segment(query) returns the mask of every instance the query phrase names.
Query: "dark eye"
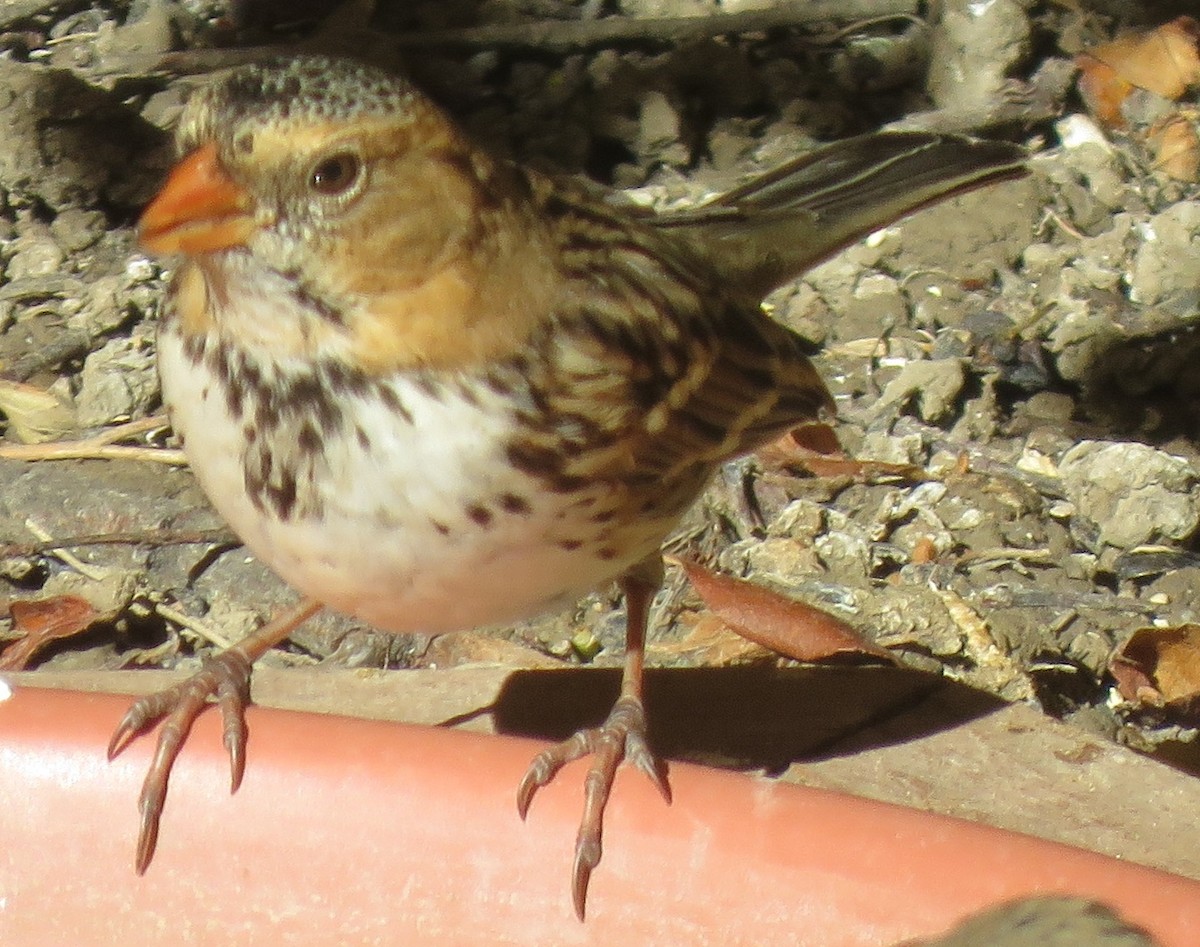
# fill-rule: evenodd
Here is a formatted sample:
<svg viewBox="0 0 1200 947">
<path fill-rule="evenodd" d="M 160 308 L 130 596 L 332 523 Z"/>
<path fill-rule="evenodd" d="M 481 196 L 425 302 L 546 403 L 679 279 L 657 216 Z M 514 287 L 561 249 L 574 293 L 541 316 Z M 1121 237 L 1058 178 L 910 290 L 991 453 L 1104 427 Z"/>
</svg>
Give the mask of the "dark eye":
<svg viewBox="0 0 1200 947">
<path fill-rule="evenodd" d="M 317 163 L 310 174 L 309 185 L 314 191 L 327 196 L 335 196 L 345 192 L 357 181 L 361 170 L 361 163 L 357 156 L 349 153 L 339 153 L 323 159 Z"/>
</svg>

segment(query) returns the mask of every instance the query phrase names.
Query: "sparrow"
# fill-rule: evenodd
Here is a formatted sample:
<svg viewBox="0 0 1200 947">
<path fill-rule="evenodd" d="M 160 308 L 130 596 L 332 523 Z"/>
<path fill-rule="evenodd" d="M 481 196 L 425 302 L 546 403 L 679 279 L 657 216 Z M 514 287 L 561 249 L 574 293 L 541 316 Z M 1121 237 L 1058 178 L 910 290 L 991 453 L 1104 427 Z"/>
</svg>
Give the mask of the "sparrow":
<svg viewBox="0 0 1200 947">
<path fill-rule="evenodd" d="M 490 155 L 406 79 L 351 61 L 309 57 L 242 67 L 217 78 L 189 99 L 176 132 L 181 158 L 139 221 L 139 243 L 151 254 L 180 257 L 159 323 L 157 349 L 163 399 L 196 477 L 216 508 L 254 554 L 307 597 L 304 604 L 209 660 L 193 679 L 134 703 L 112 736 L 110 759 L 140 732 L 162 720 L 156 753 L 140 798 L 139 873 L 152 859 L 170 769 L 192 722 L 212 697 L 221 707 L 235 790 L 244 770 L 245 709 L 251 663 L 322 606 L 390 631 L 439 634 L 522 619 L 561 607 L 615 579 L 624 594 L 628 616 L 622 689 L 607 721 L 537 755 L 517 790 L 519 814 L 567 761 L 592 756 L 572 873 L 573 906 L 582 920 L 589 877 L 600 860 L 603 813 L 616 771 L 628 759 L 670 799 L 665 769 L 647 744 L 643 692 L 644 646 L 649 607 L 662 579 L 660 545 L 721 464 L 833 409 L 832 398 L 806 355 L 808 343 L 762 312 L 763 296 L 860 237 L 944 196 L 1021 174 L 1024 151 L 1010 144 L 925 133 L 873 134 L 828 145 L 694 208 L 662 215 Z"/>
</svg>

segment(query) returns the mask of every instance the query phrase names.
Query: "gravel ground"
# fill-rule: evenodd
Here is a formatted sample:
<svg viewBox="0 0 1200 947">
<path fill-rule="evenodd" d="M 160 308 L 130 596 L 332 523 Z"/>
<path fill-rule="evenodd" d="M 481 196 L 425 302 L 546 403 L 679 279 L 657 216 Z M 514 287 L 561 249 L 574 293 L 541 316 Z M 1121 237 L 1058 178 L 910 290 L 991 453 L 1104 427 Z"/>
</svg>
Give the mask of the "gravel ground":
<svg viewBox="0 0 1200 947">
<path fill-rule="evenodd" d="M 1194 716 L 1117 699 L 1109 658 L 1139 628 L 1200 622 L 1198 403 L 1192 361 L 1200 350 L 1200 188 L 1157 175 L 1138 141 L 1105 135 L 1072 93 L 1072 56 L 1128 26 L 1158 24 L 1191 4 L 996 0 L 985 9 L 950 0 L 936 25 L 914 18 L 915 2 L 829 3 L 826 21 L 801 24 L 798 4 L 694 0 L 382 2 L 369 24 L 355 4 L 328 18 L 331 4 L 201 0 L 90 3 L 16 0 L 0 12 L 0 372 L 3 388 L 0 466 L 0 596 L 37 599 L 72 593 L 94 602 L 106 618 L 40 659 L 50 668 L 195 667 L 208 633 L 234 640 L 292 595 L 232 541 L 169 542 L 221 526 L 184 467 L 127 459 L 32 462 L 19 459 L 21 443 L 80 439 L 159 410 L 153 331 L 168 270 L 135 251 L 130 226 L 170 164 L 169 128 L 200 70 L 281 45 L 354 50 L 394 64 L 400 48 L 410 71 L 484 142 L 523 161 L 592 178 L 660 207 L 700 199 L 813 144 L 882 126 L 940 128 L 1012 137 L 1033 149 L 1032 175 L 935 207 L 874 236 L 770 297 L 769 309 L 821 347 L 817 363 L 838 399 L 837 437 L 853 458 L 916 466 L 908 478 L 865 467 L 858 475 L 815 476 L 754 459 L 731 464 L 691 517 L 675 546 L 839 615 L 913 667 L 942 673 L 1010 700 L 1024 700 L 1139 748 L 1192 739 Z M 313 622 L 275 662 L 418 667 L 500 659 L 517 667 L 618 660 L 624 617 L 607 591 L 564 613 L 486 635 L 393 639 L 331 615 Z M 674 575 L 661 599 L 650 658 L 667 665 L 766 660 L 758 653 L 713 646 L 696 596 Z M 65 545 L 80 535 L 139 532 L 142 542 L 76 548 L 91 575 L 36 547 L 28 521 Z M 640 38 L 605 41 L 598 13 L 619 15 Z M 713 20 L 729 13 L 759 30 L 718 37 Z M 140 434 L 144 446 L 170 447 L 167 433 Z"/>
</svg>

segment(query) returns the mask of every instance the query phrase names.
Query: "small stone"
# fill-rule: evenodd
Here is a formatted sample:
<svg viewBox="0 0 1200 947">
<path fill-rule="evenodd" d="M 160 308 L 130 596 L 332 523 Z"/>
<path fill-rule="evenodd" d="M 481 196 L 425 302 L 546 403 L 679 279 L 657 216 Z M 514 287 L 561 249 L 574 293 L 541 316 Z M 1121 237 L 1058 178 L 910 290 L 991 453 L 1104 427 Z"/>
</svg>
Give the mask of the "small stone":
<svg viewBox="0 0 1200 947">
<path fill-rule="evenodd" d="M 962 361 L 955 359 L 943 359 L 934 361 L 910 361 L 886 387 L 878 403 L 879 407 L 898 405 L 916 396 L 919 412 L 922 420 L 933 423 L 947 417 L 953 409 L 965 382 L 965 371 Z"/>
<path fill-rule="evenodd" d="M 963 290 L 961 283 L 935 273 L 920 273 L 907 282 L 904 288 L 912 304 L 914 324 L 927 330 L 934 330 L 939 327 L 959 326 L 971 308 L 967 303 L 968 294 Z"/>
<path fill-rule="evenodd" d="M 1060 472 L 1052 459 L 1039 451 L 1026 446 L 1015 463 L 1016 468 L 1024 472 L 1046 477 L 1057 477 Z"/>
<path fill-rule="evenodd" d="M 1054 244 L 1038 242 L 1031 244 L 1023 251 L 1021 259 L 1021 267 L 1025 272 L 1036 271 L 1047 272 L 1060 269 L 1067 264 L 1072 255 L 1072 248 L 1062 244 Z"/>
<path fill-rule="evenodd" d="M 928 447 L 919 433 L 906 434 L 898 436 L 888 431 L 867 431 L 855 455 L 858 460 L 871 460 L 895 464 L 924 464 L 928 455 Z"/>
<path fill-rule="evenodd" d="M 86 358 L 81 377 L 81 386 L 76 400 L 78 424 L 85 428 L 103 426 L 116 421 L 144 415 L 158 396 L 158 379 L 152 350 L 138 339 L 121 338 L 112 340 Z"/>
<path fill-rule="evenodd" d="M 731 170 L 749 153 L 755 140 L 732 120 L 721 123 L 712 129 L 708 142 L 708 149 L 713 167 L 718 170 Z"/>
<path fill-rule="evenodd" d="M 929 93 L 940 108 L 965 110 L 992 106 L 1000 97 L 1013 70 L 1029 53 L 1031 27 L 1027 11 L 1018 0 L 994 0 L 988 3 L 977 3 L 970 0 L 949 0 L 942 9 L 940 20 L 933 32 L 928 83 Z"/>
<path fill-rule="evenodd" d="M 689 157 L 688 149 L 681 140 L 683 119 L 664 93 L 653 91 L 644 96 L 641 104 L 637 142 L 637 152 L 658 162 L 676 165 L 686 163 Z"/>
<path fill-rule="evenodd" d="M 128 319 L 130 295 L 128 280 L 115 274 L 106 274 L 95 278 L 82 290 L 82 305 L 67 323 L 73 328 L 81 329 L 91 337 L 101 337 L 114 331 Z M 161 288 L 155 288 L 154 292 L 161 297 Z"/>
<path fill-rule="evenodd" d="M 1047 347 L 1055 356 L 1055 366 L 1062 377 L 1070 381 L 1082 381 L 1091 375 L 1096 364 L 1123 339 L 1122 331 L 1113 324 L 1110 314 L 1090 299 L 1078 298 L 1072 295 L 1069 287 L 1064 287 L 1058 298 L 1051 304 L 1047 317 L 1053 326 L 1047 341 Z M 1064 271 L 1064 281 L 1068 274 L 1075 272 L 1071 267 Z"/>
<path fill-rule="evenodd" d="M 789 583 L 818 574 L 822 571 L 816 551 L 809 542 L 788 538 L 778 538 L 768 537 L 748 549 L 746 560 L 751 575 L 774 578 Z"/>
<path fill-rule="evenodd" d="M 74 207 L 68 207 L 58 214 L 50 226 L 50 232 L 59 245 L 69 252 L 77 252 L 88 248 L 103 236 L 108 224 L 104 214 L 98 211 L 89 211 Z"/>
<path fill-rule="evenodd" d="M 548 644 L 546 650 L 552 655 L 558 658 L 563 659 L 570 657 L 573 652 L 571 640 L 559 638 Z"/>
<path fill-rule="evenodd" d="M 1032 394 L 1025 405 L 1025 410 L 1028 415 L 1039 420 L 1064 425 L 1072 418 L 1076 407 L 1074 399 L 1068 394 L 1045 391 Z"/>
<path fill-rule="evenodd" d="M 48 226 L 37 222 L 27 221 L 20 228 L 19 234 L 13 243 L 14 253 L 8 264 L 7 276 L 10 281 L 52 275 L 61 271 L 66 257 L 64 252 Z"/>
<path fill-rule="evenodd" d="M 822 530 L 824 519 L 824 511 L 821 505 L 806 499 L 796 499 L 788 503 L 768 526 L 768 536 L 781 537 L 802 540 L 811 540 Z"/>
<path fill-rule="evenodd" d="M 843 516 L 831 514 L 830 529 L 826 534 L 818 537 L 814 545 L 815 552 L 830 574 L 839 581 L 850 584 L 860 583 L 870 574 L 872 558 L 871 553 L 871 543 L 853 523 Z"/>
<path fill-rule="evenodd" d="M 1183 201 L 1155 216 L 1143 226 L 1144 238 L 1135 255 L 1129 278 L 1129 297 L 1134 302 L 1149 306 L 1157 305 L 1174 296 L 1184 296 L 1190 305 L 1200 301 L 1200 201 Z"/>
<path fill-rule="evenodd" d="M 603 647 L 602 643 L 589 629 L 579 629 L 570 639 L 571 648 L 580 659 L 586 662 L 593 660 Z"/>
<path fill-rule="evenodd" d="M 135 282 L 147 282 L 154 278 L 158 271 L 154 263 L 144 257 L 132 257 L 127 263 L 125 269 L 126 275 Z"/>
<path fill-rule="evenodd" d="M 1085 532 L 1094 530 L 1099 541 L 1109 546 L 1124 549 L 1147 543 L 1186 540 L 1200 524 L 1200 498 L 1196 490 L 1200 474 L 1184 460 L 1143 444 L 1084 441 L 1064 453 L 1059 465 L 1064 491 L 1075 506 Z"/>
</svg>

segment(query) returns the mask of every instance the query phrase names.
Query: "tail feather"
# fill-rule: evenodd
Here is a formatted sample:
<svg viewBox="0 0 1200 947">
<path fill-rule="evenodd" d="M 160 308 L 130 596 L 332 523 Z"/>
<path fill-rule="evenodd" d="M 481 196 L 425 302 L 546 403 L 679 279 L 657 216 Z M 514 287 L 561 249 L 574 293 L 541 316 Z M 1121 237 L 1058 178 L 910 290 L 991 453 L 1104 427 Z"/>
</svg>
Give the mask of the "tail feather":
<svg viewBox="0 0 1200 947">
<path fill-rule="evenodd" d="M 695 209 L 662 215 L 655 222 L 687 245 L 730 282 L 763 295 L 872 232 L 912 212 L 953 195 L 1024 174 L 1025 152 L 1013 144 L 972 139 L 960 136 L 915 132 L 882 132 L 847 139 L 817 149 L 728 192 Z"/>
</svg>

